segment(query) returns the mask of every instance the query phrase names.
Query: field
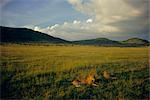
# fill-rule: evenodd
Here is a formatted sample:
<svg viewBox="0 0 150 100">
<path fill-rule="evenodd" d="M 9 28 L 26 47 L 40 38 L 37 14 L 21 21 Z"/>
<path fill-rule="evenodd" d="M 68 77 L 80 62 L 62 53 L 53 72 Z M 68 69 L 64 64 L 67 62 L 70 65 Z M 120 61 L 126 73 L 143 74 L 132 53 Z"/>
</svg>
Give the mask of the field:
<svg viewBox="0 0 150 100">
<path fill-rule="evenodd" d="M 58 46 L 54 45 L 48 46 L 23 45 L 18 45 L 13 44 L 13 45 L 0 45 L 1 51 L 1 70 L 0 68 L 1 74 L 1 83 L 0 81 L 1 89 L 1 98 L 6 99 L 91 99 L 137 99 L 148 99 L 150 91 L 149 78 L 150 77 L 149 72 L 149 47 L 132 47 L 128 48 L 118 47 L 109 47 L 87 46 L 77 46 L 79 45 L 71 46 Z M 96 74 L 97 79 L 101 80 L 96 87 L 90 85 L 86 85 L 81 87 L 76 87 L 71 83 L 74 79 L 78 79 L 80 77 L 84 77 L 92 72 Z M 104 80 L 101 73 L 106 70 L 113 74 L 117 79 L 115 80 Z"/>
</svg>

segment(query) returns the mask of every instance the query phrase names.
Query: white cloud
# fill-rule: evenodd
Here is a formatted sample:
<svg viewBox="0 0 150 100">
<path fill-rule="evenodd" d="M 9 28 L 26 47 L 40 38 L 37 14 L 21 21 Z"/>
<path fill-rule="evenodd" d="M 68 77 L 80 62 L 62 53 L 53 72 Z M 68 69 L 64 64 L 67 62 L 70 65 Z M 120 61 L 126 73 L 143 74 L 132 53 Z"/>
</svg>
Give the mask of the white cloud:
<svg viewBox="0 0 150 100">
<path fill-rule="evenodd" d="M 36 31 L 41 31 L 41 28 L 37 26 L 36 27 L 35 26 L 33 30 Z"/>
<path fill-rule="evenodd" d="M 93 21 L 92 19 L 89 19 L 85 22 L 90 23 L 94 22 Z"/>
<path fill-rule="evenodd" d="M 81 1 L 83 0 L 74 0 L 77 2 L 72 2 L 72 0 L 71 1 L 69 0 L 69 3 L 72 4 L 75 8 L 77 10 L 83 13 L 94 16 L 96 20 L 100 22 L 107 23 L 113 22 L 119 19 L 120 21 L 120 18 L 126 18 L 130 17 L 131 14 L 130 14 L 132 10 L 135 10 L 135 8 L 134 8 L 128 4 L 123 1 L 125 0 L 91 0 L 87 2 L 83 3 Z M 117 16 L 115 20 L 113 17 L 113 16 Z"/>
<path fill-rule="evenodd" d="M 83 21 L 75 20 L 72 22 L 65 22 L 61 24 L 60 25 L 56 24 L 45 29 L 41 29 L 37 28 L 36 30 L 41 30 L 39 31 L 45 32 L 54 36 L 60 37 L 69 40 L 76 40 L 90 38 L 102 37 L 111 38 L 120 38 L 136 36 L 147 36 L 146 33 L 148 30 L 148 23 L 149 25 L 147 14 L 148 5 L 147 7 L 148 0 L 68 0 L 68 1 L 76 10 L 89 16 L 90 18 Z"/>
<path fill-rule="evenodd" d="M 34 26 L 30 25 L 26 25 L 22 27 L 25 28 L 34 29 Z"/>
<path fill-rule="evenodd" d="M 58 24 L 60 25 L 56 24 L 51 26 L 49 26 L 46 28 L 41 28 L 36 26 L 33 28 L 35 31 L 39 31 L 45 33 L 46 33 L 53 36 L 58 37 L 69 40 L 77 40 L 89 38 L 97 38 L 94 36 L 100 36 L 98 37 L 102 36 L 104 37 L 109 34 L 107 33 L 110 32 L 117 32 L 121 31 L 117 28 L 112 26 L 106 26 L 108 25 L 102 26 L 100 26 L 100 25 L 96 23 L 92 23 L 92 19 L 88 19 L 84 21 L 79 21 L 75 20 L 72 22 L 65 22 L 62 24 Z M 92 24 L 89 24 L 90 23 Z"/>
<path fill-rule="evenodd" d="M 65 22 L 64 21 L 64 25 L 67 25 L 69 23 Z"/>
<path fill-rule="evenodd" d="M 132 11 L 131 12 L 131 16 L 138 16 L 142 15 L 142 12 L 138 10 L 134 10 Z"/>
<path fill-rule="evenodd" d="M 50 27 L 51 30 L 54 29 L 60 25 L 56 24 Z"/>
<path fill-rule="evenodd" d="M 80 21 L 75 20 L 74 19 L 73 24 L 80 24 Z"/>
<path fill-rule="evenodd" d="M 70 3 L 75 4 L 79 3 L 81 1 L 79 0 L 68 0 Z"/>
<path fill-rule="evenodd" d="M 93 33 L 96 30 L 100 33 L 106 32 L 105 33 L 109 32 L 113 34 L 109 34 L 112 36 L 119 33 L 123 36 L 126 34 L 128 34 L 132 35 L 145 33 L 145 35 L 148 34 L 148 27 L 149 23 L 148 18 L 148 8 L 149 0 L 87 0 L 74 0 L 77 2 L 72 2 L 69 0 L 68 1 L 69 3 L 73 5 L 76 10 L 93 17 L 94 22 L 93 22 L 91 26 L 87 25 L 88 29 L 89 27 L 93 29 Z M 85 26 L 81 28 L 84 29 Z M 82 2 L 84 1 L 84 3 Z M 85 29 L 87 29 L 86 27 Z M 97 28 L 99 29 L 96 29 Z"/>
</svg>

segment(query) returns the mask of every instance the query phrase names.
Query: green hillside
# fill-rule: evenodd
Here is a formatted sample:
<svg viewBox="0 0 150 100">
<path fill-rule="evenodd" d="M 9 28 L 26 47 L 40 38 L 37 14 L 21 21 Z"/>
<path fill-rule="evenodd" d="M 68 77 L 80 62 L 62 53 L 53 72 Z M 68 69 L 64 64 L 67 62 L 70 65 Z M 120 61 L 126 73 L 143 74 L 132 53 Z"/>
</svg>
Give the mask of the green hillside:
<svg viewBox="0 0 150 100">
<path fill-rule="evenodd" d="M 51 36 L 47 34 L 36 31 L 30 29 L 24 28 L 13 28 L 0 26 L 1 32 L 1 42 L 4 43 L 51 43 L 55 44 L 59 43 L 60 44 L 69 44 L 67 43 L 71 44 L 84 45 L 88 45 L 105 46 L 145 46 L 149 45 L 149 41 L 142 39 L 137 38 L 133 38 L 123 41 L 116 41 L 105 38 L 99 38 L 86 40 L 72 41 L 73 42 L 65 40 Z"/>
<path fill-rule="evenodd" d="M 106 46 L 115 46 L 119 45 L 117 46 L 122 45 L 117 41 L 110 40 L 106 38 L 98 38 L 96 39 L 85 40 L 77 41 L 73 42 L 77 44 L 88 45 L 93 45 Z"/>
<path fill-rule="evenodd" d="M 1 31 L 1 42 L 4 42 L 9 43 L 7 42 L 14 43 L 68 43 L 68 41 L 58 38 L 56 38 L 46 34 L 40 32 L 34 31 L 30 29 L 24 28 L 18 28 L 2 27 L 2 26 L 0 27 Z"/>
<path fill-rule="evenodd" d="M 135 38 L 131 38 L 129 39 L 124 41 L 121 43 L 132 44 L 148 44 L 150 42 L 148 41 L 143 39 Z"/>
</svg>

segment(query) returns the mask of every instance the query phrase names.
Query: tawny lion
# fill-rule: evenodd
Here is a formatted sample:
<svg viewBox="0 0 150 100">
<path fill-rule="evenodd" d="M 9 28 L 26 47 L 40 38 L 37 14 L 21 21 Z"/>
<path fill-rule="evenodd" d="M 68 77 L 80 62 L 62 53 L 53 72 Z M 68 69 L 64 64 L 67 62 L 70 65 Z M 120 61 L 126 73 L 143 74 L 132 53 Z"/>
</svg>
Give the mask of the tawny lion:
<svg viewBox="0 0 150 100">
<path fill-rule="evenodd" d="M 106 71 L 103 72 L 103 77 L 106 79 L 110 79 L 110 72 Z"/>
<path fill-rule="evenodd" d="M 108 80 L 111 79 L 112 80 L 116 80 L 117 79 L 114 75 L 110 75 L 112 74 L 108 71 L 104 71 L 103 73 L 103 77 Z"/>
<path fill-rule="evenodd" d="M 74 87 L 80 87 L 82 85 L 88 85 L 99 86 L 94 83 L 95 81 L 95 79 L 94 75 L 90 74 L 84 79 L 76 80 L 75 80 L 71 83 L 74 85 L 76 86 Z"/>
</svg>

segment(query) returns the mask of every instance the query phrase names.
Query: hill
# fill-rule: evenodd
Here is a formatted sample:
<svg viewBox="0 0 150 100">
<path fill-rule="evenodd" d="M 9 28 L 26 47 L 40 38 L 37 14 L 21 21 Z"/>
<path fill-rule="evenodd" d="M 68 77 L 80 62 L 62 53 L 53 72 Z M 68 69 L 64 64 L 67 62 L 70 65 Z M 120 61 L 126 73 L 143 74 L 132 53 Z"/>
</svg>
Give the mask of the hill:
<svg viewBox="0 0 150 100">
<path fill-rule="evenodd" d="M 25 28 L 13 28 L 0 26 L 1 32 L 1 42 L 12 43 L 68 43 L 68 41 L 64 40 L 59 38 L 53 37 L 49 35 L 39 32 L 29 29 Z"/>
<path fill-rule="evenodd" d="M 118 46 L 122 44 L 117 41 L 115 41 L 105 38 L 95 38 L 97 39 L 84 40 L 78 41 L 74 41 L 75 44 L 90 45 L 94 45 L 105 46 Z"/>
<path fill-rule="evenodd" d="M 13 28 L 0 26 L 1 34 L 1 42 L 4 43 L 45 43 L 62 44 L 71 44 L 84 45 L 88 45 L 105 46 L 128 46 L 126 47 L 131 46 L 145 46 L 149 45 L 149 41 L 142 39 L 136 38 L 132 38 L 127 40 L 121 41 L 116 41 L 105 38 L 99 38 L 86 40 L 72 41 L 73 42 L 65 40 L 51 36 L 47 34 L 36 31 L 30 29 L 24 28 Z"/>
<path fill-rule="evenodd" d="M 140 44 L 138 45 L 142 44 L 140 45 L 145 44 L 149 44 L 149 41 L 143 39 L 135 38 L 131 38 L 129 39 L 121 42 L 124 44 Z"/>
</svg>

